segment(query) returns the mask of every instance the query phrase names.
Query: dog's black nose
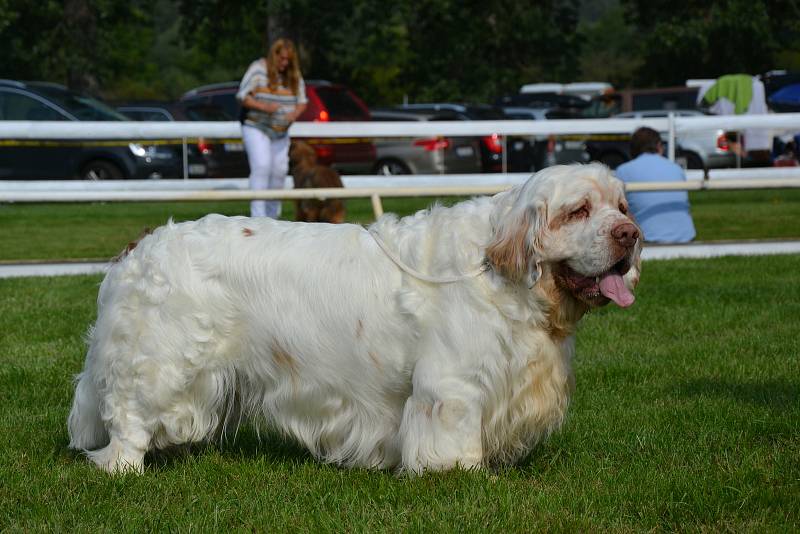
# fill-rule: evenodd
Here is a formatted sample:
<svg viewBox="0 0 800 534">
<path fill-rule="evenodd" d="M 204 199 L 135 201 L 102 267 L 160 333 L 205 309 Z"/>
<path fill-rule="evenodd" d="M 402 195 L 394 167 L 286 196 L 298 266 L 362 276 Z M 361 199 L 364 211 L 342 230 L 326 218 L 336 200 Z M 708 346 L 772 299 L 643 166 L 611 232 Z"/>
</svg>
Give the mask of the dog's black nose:
<svg viewBox="0 0 800 534">
<path fill-rule="evenodd" d="M 631 248 L 639 237 L 639 233 L 638 228 L 633 224 L 628 222 L 624 222 L 616 225 L 611 231 L 611 235 L 618 244 L 626 248 Z"/>
</svg>

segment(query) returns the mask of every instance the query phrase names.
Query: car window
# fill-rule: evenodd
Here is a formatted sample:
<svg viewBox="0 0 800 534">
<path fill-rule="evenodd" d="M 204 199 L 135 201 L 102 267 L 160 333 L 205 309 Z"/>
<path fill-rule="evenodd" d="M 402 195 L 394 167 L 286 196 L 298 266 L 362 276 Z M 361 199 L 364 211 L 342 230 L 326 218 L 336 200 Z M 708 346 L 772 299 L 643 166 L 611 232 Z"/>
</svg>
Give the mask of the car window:
<svg viewBox="0 0 800 534">
<path fill-rule="evenodd" d="M 231 117 L 238 117 L 239 113 L 239 104 L 236 99 L 234 93 L 224 94 L 213 95 L 211 98 L 211 103 L 218 108 L 219 108 L 228 116 L 225 118 L 207 119 L 210 120 L 231 120 Z"/>
<path fill-rule="evenodd" d="M 342 88 L 326 87 L 317 87 L 316 90 L 317 95 L 327 109 L 331 119 L 337 120 L 353 118 L 366 120 L 370 117 L 347 90 Z"/>
<path fill-rule="evenodd" d="M 225 121 L 234 120 L 233 116 L 228 115 L 222 108 L 211 106 L 188 106 L 185 110 L 186 115 L 189 120 L 196 121 Z"/>
<path fill-rule="evenodd" d="M 417 121 L 418 119 L 411 117 L 406 117 L 398 116 L 394 115 L 388 116 L 372 113 L 371 117 L 373 121 L 391 122 L 410 121 Z"/>
<path fill-rule="evenodd" d="M 51 87 L 37 87 L 37 91 L 80 120 L 93 121 L 126 121 L 128 118 L 100 101 L 88 96 L 75 93 L 59 88 Z"/>
<path fill-rule="evenodd" d="M 0 120 L 25 120 L 46 121 L 44 120 L 56 121 L 69 120 L 64 115 L 41 101 L 26 95 L 14 92 L 0 91 Z"/>
<path fill-rule="evenodd" d="M 158 109 L 134 109 L 121 107 L 117 109 L 130 118 L 136 121 L 172 121 L 172 116 L 167 111 Z"/>
<path fill-rule="evenodd" d="M 518 120 L 535 120 L 535 116 L 533 114 L 529 114 L 517 112 L 505 112 L 505 118 L 509 119 Z"/>
<path fill-rule="evenodd" d="M 451 121 L 462 120 L 461 116 L 454 112 L 448 111 L 443 111 L 429 119 L 432 121 Z"/>
<path fill-rule="evenodd" d="M 578 113 L 567 110 L 550 110 L 545 113 L 545 117 L 550 120 L 563 119 L 574 119 L 579 118 L 580 115 Z"/>
<path fill-rule="evenodd" d="M 475 120 L 505 120 L 506 118 L 505 114 L 501 111 L 497 109 L 491 108 L 474 108 L 469 110 L 468 115 L 470 119 Z"/>
</svg>

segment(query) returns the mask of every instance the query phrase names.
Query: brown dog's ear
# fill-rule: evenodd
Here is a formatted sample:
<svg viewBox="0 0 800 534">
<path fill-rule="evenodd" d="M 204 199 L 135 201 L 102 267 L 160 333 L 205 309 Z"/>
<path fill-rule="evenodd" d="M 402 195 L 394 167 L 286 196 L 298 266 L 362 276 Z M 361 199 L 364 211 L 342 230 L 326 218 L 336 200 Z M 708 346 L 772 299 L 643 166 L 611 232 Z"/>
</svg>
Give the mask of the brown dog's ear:
<svg viewBox="0 0 800 534">
<path fill-rule="evenodd" d="M 537 206 L 527 206 L 520 210 L 513 210 L 498 223 L 492 241 L 486 249 L 486 257 L 495 272 L 515 282 L 525 282 L 528 287 L 532 287 L 538 280 L 541 273 L 541 236 L 546 218 L 546 205 L 542 204 Z"/>
</svg>

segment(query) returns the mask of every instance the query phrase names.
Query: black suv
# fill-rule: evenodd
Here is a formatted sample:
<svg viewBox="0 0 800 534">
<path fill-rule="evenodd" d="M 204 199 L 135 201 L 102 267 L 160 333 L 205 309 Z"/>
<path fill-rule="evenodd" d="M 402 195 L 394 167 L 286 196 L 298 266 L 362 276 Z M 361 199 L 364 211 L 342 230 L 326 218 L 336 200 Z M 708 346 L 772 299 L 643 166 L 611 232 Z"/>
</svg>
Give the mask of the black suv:
<svg viewBox="0 0 800 534">
<path fill-rule="evenodd" d="M 174 146 L 155 145 L 136 140 L 101 141 L 93 140 L 20 140 L 6 139 L 0 147 L 0 179 L 115 179 L 177 178 L 182 176 L 182 158 Z M 129 119 L 96 99 L 71 91 L 55 83 L 0 80 L 0 120 L 45 121 L 125 121 Z"/>
<path fill-rule="evenodd" d="M 249 176 L 249 167 L 241 139 L 224 139 L 204 137 L 190 138 L 187 143 L 188 176 L 192 178 L 216 178 L 235 177 L 240 178 Z M 231 121 L 236 120 L 218 106 L 203 104 L 192 104 L 157 101 L 133 101 L 115 104 L 117 111 L 136 121 Z"/>
</svg>

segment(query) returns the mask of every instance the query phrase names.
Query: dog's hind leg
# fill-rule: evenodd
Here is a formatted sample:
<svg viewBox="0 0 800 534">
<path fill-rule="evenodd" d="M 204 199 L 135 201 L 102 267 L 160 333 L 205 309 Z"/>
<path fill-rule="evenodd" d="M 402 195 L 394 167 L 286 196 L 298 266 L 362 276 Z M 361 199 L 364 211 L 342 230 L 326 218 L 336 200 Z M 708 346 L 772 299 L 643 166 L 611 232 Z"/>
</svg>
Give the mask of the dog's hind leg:
<svg viewBox="0 0 800 534">
<path fill-rule="evenodd" d="M 70 440 L 68 447 L 79 450 L 89 450 L 109 444 L 109 437 L 100 413 L 100 402 L 96 384 L 88 372 L 83 372 L 77 376 L 74 401 L 68 419 L 68 429 Z"/>
</svg>

